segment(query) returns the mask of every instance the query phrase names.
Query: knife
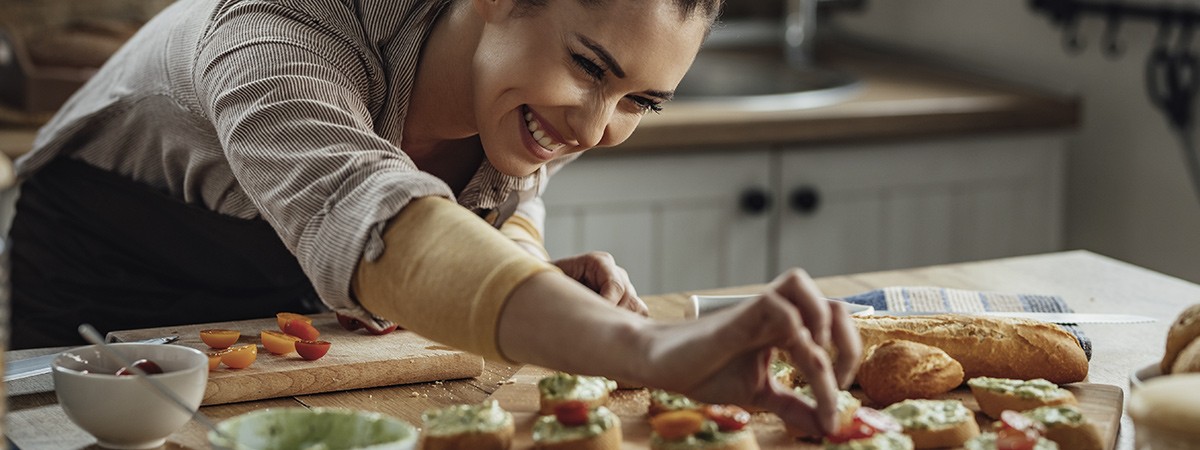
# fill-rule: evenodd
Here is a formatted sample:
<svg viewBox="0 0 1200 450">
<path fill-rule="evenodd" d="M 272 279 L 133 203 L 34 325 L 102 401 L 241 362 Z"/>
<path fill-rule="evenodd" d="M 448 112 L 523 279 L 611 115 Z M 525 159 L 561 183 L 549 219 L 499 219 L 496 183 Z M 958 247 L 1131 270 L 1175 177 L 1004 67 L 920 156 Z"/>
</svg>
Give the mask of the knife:
<svg viewBox="0 0 1200 450">
<path fill-rule="evenodd" d="M 1063 313 L 1029 312 L 985 311 L 959 312 L 933 311 L 891 311 L 877 310 L 874 315 L 883 316 L 913 316 L 950 314 L 1010 318 L 1028 319 L 1060 324 L 1126 324 L 1156 322 L 1154 318 L 1145 316 L 1124 314 L 1090 313 Z"/>
<path fill-rule="evenodd" d="M 48 373 L 51 371 L 51 365 L 53 361 L 60 353 L 55 353 L 47 355 L 5 362 L 5 371 L 4 380 L 5 382 Z M 134 341 L 130 342 L 153 344 L 164 344 L 173 342 L 179 339 L 178 335 L 167 336 Z"/>
</svg>

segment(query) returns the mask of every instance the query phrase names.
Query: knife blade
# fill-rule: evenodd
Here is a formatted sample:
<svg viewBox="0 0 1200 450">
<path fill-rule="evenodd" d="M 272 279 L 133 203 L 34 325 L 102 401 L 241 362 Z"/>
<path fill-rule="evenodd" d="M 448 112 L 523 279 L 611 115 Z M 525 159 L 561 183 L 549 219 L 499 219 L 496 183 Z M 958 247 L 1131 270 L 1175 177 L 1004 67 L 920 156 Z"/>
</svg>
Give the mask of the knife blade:
<svg viewBox="0 0 1200 450">
<path fill-rule="evenodd" d="M 874 315 L 881 316 L 913 316 L 949 314 L 1028 319 L 1060 324 L 1126 324 L 1156 322 L 1154 318 L 1145 316 L 1124 314 L 1090 313 L 1065 313 L 1023 312 L 988 311 L 968 312 L 924 311 L 893 311 L 877 310 Z"/>
<path fill-rule="evenodd" d="M 51 364 L 55 358 L 59 353 L 52 354 L 10 361 L 5 361 L 5 371 L 4 380 L 5 382 L 48 373 L 51 371 Z M 130 342 L 153 344 L 166 344 L 180 339 L 178 335 L 167 336 L 145 339 Z"/>
</svg>

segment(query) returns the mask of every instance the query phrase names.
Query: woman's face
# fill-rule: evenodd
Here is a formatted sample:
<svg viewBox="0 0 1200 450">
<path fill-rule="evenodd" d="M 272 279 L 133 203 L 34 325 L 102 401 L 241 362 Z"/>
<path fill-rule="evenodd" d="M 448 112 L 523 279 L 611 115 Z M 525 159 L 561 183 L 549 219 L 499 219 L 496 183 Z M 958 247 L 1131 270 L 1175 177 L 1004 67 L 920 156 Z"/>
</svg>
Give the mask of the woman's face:
<svg viewBox="0 0 1200 450">
<path fill-rule="evenodd" d="M 629 137 L 644 114 L 656 112 L 670 96 L 694 59 L 708 27 L 707 19 L 697 15 L 684 21 L 672 0 L 610 0 L 599 2 L 603 6 L 585 6 L 580 0 L 552 0 L 526 14 L 513 14 L 513 0 L 473 0 L 485 24 L 474 62 L 474 109 L 480 138 L 490 164 L 507 175 L 522 176 L 530 174 L 552 159 L 600 146 L 615 146 Z"/>
</svg>

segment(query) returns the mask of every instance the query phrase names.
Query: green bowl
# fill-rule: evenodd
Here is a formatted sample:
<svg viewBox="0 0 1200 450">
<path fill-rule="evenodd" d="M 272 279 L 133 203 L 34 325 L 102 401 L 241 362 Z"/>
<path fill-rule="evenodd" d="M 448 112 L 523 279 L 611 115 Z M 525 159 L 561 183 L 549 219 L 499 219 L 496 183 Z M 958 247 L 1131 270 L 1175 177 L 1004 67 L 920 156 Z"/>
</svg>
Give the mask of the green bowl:
<svg viewBox="0 0 1200 450">
<path fill-rule="evenodd" d="M 272 408 L 246 413 L 221 422 L 217 427 L 224 435 L 210 431 L 207 438 L 216 450 L 289 450 L 294 449 L 329 450 L 412 450 L 417 443 L 418 433 L 412 425 L 393 417 L 373 412 L 332 408 Z"/>
</svg>

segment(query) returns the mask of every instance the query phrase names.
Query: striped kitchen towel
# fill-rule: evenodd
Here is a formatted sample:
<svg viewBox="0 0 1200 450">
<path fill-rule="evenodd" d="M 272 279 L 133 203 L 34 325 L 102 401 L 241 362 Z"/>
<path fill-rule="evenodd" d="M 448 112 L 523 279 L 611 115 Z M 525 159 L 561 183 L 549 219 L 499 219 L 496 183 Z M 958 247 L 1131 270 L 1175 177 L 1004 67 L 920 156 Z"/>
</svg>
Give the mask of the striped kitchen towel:
<svg viewBox="0 0 1200 450">
<path fill-rule="evenodd" d="M 902 286 L 879 289 L 843 298 L 841 300 L 851 303 L 871 306 L 882 314 L 888 311 L 941 311 L 962 312 L 995 311 L 1073 313 L 1062 298 L 1056 296 L 1032 294 L 1021 294 L 975 291 L 946 288 L 918 286 L 912 287 Z M 1090 340 L 1077 325 L 1059 325 L 1076 337 L 1089 360 L 1092 353 L 1092 346 Z"/>
</svg>

